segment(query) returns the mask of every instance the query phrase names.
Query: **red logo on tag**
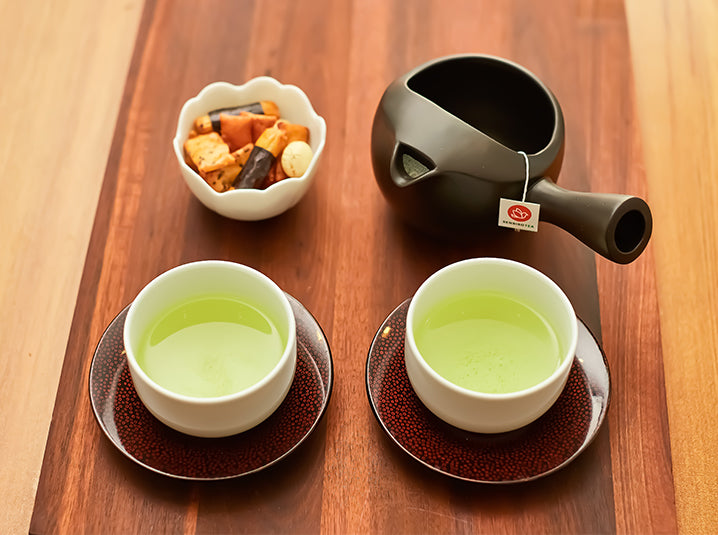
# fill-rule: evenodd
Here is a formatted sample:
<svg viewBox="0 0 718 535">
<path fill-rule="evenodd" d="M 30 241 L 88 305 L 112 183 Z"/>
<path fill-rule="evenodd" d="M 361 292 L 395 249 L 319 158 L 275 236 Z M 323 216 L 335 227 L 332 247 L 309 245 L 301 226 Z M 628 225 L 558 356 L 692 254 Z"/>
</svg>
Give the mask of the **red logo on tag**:
<svg viewBox="0 0 718 535">
<path fill-rule="evenodd" d="M 525 221 L 531 218 L 532 215 L 531 212 L 527 207 L 519 205 L 512 205 L 508 210 L 508 214 L 510 218 L 516 221 L 521 222 Z"/>
</svg>

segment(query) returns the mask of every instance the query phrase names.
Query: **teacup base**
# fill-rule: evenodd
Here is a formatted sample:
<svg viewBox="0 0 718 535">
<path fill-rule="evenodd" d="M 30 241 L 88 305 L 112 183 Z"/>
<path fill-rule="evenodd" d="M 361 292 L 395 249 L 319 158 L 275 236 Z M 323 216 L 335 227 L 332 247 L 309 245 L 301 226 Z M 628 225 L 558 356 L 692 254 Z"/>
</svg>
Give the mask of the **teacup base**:
<svg viewBox="0 0 718 535">
<path fill-rule="evenodd" d="M 327 408 L 333 387 L 333 364 L 329 344 L 319 325 L 308 310 L 296 299 L 286 294 L 297 321 L 297 365 L 292 387 L 280 407 L 264 422 L 245 432 L 225 438 L 201 438 L 187 435 L 171 429 L 152 416 L 139 399 L 132 383 L 125 356 L 122 335 L 127 307 L 110 323 L 99 342 L 92 360 L 89 376 L 89 393 L 91 406 L 100 428 L 119 452 L 138 465 L 151 471 L 171 478 L 201 481 L 237 478 L 265 469 L 287 457 L 306 441 L 317 427 Z"/>
<path fill-rule="evenodd" d="M 379 424 L 390 440 L 412 458 L 430 469 L 453 478 L 474 482 L 500 484 L 528 481 L 544 477 L 566 466 L 585 450 L 595 437 L 603 424 L 610 403 L 610 371 L 602 349 L 587 326 L 579 319 L 579 334 L 576 355 L 563 392 L 549 410 L 534 422 L 513 431 L 497 434 L 472 433 L 450 425 L 437 417 L 426 408 L 413 391 L 404 365 L 404 335 L 409 299 L 394 310 L 380 326 L 370 347 L 366 367 L 366 386 L 370 405 Z"/>
</svg>

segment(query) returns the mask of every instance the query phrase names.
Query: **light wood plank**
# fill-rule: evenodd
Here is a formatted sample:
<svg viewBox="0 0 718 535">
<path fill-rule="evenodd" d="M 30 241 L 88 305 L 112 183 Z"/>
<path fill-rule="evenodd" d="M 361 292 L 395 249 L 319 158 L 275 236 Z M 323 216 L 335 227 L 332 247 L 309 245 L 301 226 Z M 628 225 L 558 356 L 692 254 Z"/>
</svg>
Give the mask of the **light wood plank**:
<svg viewBox="0 0 718 535">
<path fill-rule="evenodd" d="M 718 533 L 718 425 L 715 402 L 718 394 L 718 215 L 715 208 L 718 204 L 718 35 L 718 4 L 712 0 L 660 1 L 628 0 L 626 4 L 650 198 L 655 218 L 654 250 L 655 254 L 673 468 L 680 533 Z"/>
<path fill-rule="evenodd" d="M 94 215 L 143 2 L 139 0 L 107 2 L 27 0 L 21 8 L 13 1 L 0 2 L 0 112 L 3 118 L 3 141 L 0 145 L 0 309 L 0 338 L 3 350 L 0 360 L 0 376 L 5 377 L 0 394 L 0 475 L 4 497 L 0 512 L 0 524 L 5 533 L 27 533 L 58 381 Z"/>
</svg>

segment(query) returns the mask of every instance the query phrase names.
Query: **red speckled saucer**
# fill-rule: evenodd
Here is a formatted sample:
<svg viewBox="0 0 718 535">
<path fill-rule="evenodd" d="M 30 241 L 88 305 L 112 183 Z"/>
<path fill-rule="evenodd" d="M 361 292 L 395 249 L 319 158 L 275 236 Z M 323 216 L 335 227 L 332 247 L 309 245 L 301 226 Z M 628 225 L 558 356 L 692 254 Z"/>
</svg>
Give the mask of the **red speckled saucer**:
<svg viewBox="0 0 718 535">
<path fill-rule="evenodd" d="M 417 461 L 438 472 L 463 480 L 485 483 L 512 483 L 532 480 L 549 474 L 565 466 L 578 456 L 594 438 L 606 415 L 610 396 L 610 379 L 607 361 L 598 343 L 583 322 L 579 320 L 579 335 L 576 355 L 565 389 L 554 405 L 541 418 L 518 430 L 494 435 L 467 432 L 443 422 L 424 406 L 413 391 L 407 375 L 404 360 L 404 341 L 406 316 L 410 299 L 394 310 L 380 327 L 370 347 L 366 368 L 366 385 L 370 404 L 379 423 L 392 441 Z"/>
<path fill-rule="evenodd" d="M 314 430 L 327 408 L 333 384 L 333 365 L 329 346 L 325 336 L 315 319 L 296 299 L 287 295 L 296 318 L 297 332 L 297 365 L 293 384 L 283 403 L 268 419 L 248 431 L 227 438 L 202 438 L 185 435 L 162 424 L 149 413 L 136 394 L 126 361 L 123 343 L 123 328 L 128 308 L 124 309 L 110 324 L 100 340 L 92 361 L 89 378 L 89 391 L 91 404 L 100 427 L 113 444 L 126 456 L 140 465 L 161 474 L 177 478 L 195 480 L 212 480 L 233 478 L 256 472 L 281 460 L 297 448 Z"/>
</svg>

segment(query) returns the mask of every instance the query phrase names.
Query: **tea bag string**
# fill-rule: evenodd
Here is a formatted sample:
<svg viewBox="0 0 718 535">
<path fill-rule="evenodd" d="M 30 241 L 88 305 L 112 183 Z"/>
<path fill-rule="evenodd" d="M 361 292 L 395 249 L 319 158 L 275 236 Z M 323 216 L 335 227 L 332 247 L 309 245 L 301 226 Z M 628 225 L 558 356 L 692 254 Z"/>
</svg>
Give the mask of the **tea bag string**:
<svg viewBox="0 0 718 535">
<path fill-rule="evenodd" d="M 530 173 L 529 170 L 529 162 L 528 155 L 523 151 L 518 151 L 518 153 L 522 155 L 524 159 L 525 163 L 525 179 L 522 198 L 520 202 L 525 202 L 529 180 Z"/>
</svg>

